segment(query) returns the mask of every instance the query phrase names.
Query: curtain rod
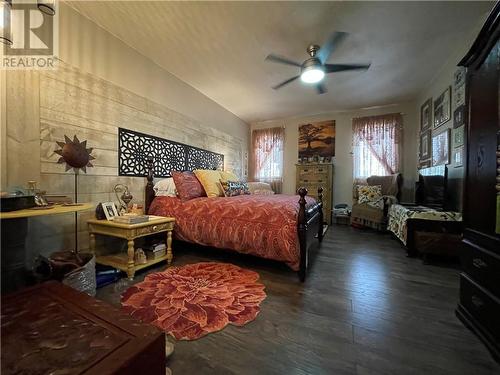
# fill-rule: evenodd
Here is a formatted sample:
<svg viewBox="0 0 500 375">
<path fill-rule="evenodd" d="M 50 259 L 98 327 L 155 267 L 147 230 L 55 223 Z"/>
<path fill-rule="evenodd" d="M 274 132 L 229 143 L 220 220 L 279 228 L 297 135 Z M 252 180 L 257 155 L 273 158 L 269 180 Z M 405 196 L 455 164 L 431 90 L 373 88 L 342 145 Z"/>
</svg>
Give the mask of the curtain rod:
<svg viewBox="0 0 500 375">
<path fill-rule="evenodd" d="M 377 115 L 371 115 L 355 117 L 350 118 L 353 120 L 356 119 L 360 119 L 370 117 L 381 117 L 385 116 L 394 115 L 398 114 L 402 116 L 406 116 L 408 114 L 401 112 L 395 112 L 393 113 L 389 113 Z"/>
</svg>

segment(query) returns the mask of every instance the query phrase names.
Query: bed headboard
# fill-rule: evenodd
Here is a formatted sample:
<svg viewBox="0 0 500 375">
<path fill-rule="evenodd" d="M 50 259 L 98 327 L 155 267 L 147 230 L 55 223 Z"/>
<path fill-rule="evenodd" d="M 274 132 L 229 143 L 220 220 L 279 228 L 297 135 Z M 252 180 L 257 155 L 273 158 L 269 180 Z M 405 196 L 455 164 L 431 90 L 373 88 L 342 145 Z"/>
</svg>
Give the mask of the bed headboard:
<svg viewBox="0 0 500 375">
<path fill-rule="evenodd" d="M 224 167 L 224 155 L 181 143 L 122 128 L 119 128 L 118 137 L 118 175 L 123 176 L 145 177 L 149 173 L 147 160 L 152 159 L 153 175 L 162 178 L 170 177 L 172 171 L 182 171 L 200 169 L 218 169 L 222 170 Z"/>
<path fill-rule="evenodd" d="M 119 127 L 118 164 L 119 176 L 147 177 L 147 181 L 145 189 L 145 213 L 147 213 L 154 198 L 153 181 L 154 177 L 159 177 L 163 178 L 170 177 L 173 171 L 192 171 L 196 169 L 216 169 L 223 170 L 224 166 L 224 155 L 192 146 L 130 130 Z"/>
</svg>

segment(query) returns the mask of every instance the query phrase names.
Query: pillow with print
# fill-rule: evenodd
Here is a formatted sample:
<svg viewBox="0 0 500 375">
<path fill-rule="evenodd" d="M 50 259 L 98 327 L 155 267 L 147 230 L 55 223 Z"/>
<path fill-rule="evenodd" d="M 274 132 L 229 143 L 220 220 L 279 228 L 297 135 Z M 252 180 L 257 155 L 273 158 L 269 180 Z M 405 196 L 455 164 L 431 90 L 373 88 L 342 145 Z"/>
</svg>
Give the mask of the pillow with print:
<svg viewBox="0 0 500 375">
<path fill-rule="evenodd" d="M 200 197 L 206 196 L 205 191 L 202 185 L 193 172 L 172 172 L 172 176 L 178 195 L 181 200 L 188 200 Z"/>
<path fill-rule="evenodd" d="M 359 186 L 358 187 L 358 203 L 366 203 L 373 202 L 377 201 L 382 198 L 382 186 L 380 185 L 368 186 L 370 185 L 361 185 Z"/>
<path fill-rule="evenodd" d="M 222 180 L 221 178 L 220 183 L 225 196 L 228 197 L 236 196 L 241 195 L 249 195 L 250 193 L 247 183 L 242 181 L 232 181 Z"/>
</svg>

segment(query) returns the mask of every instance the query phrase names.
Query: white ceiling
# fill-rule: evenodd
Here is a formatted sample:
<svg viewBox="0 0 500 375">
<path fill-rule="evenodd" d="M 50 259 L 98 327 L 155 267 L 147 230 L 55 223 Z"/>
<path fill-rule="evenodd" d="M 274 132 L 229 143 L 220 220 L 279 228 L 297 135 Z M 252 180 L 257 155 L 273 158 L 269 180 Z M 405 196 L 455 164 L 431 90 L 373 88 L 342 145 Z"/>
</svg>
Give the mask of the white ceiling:
<svg viewBox="0 0 500 375">
<path fill-rule="evenodd" d="M 450 55 L 464 44 L 464 39 L 492 7 L 490 2 L 249 2 L 75 1 L 71 6 L 173 74 L 247 122 L 384 105 L 414 99 L 429 83 Z M 325 83 L 329 93 L 319 95 L 298 80 L 276 92 L 272 86 L 298 73 L 298 68 L 263 61 L 271 51 L 300 62 L 308 58 L 305 49 L 311 43 L 321 44 L 331 32 L 336 30 L 351 33 L 330 59 L 329 63 L 373 63 L 368 71 L 335 73 L 328 75 Z"/>
</svg>

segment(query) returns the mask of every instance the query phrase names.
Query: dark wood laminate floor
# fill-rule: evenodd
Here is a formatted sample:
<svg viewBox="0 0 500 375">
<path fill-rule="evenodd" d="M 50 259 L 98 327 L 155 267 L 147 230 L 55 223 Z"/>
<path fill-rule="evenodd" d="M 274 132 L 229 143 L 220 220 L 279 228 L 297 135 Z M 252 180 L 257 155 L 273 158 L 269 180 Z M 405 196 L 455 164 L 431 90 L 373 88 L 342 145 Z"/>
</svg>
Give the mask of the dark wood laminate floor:
<svg viewBox="0 0 500 375">
<path fill-rule="evenodd" d="M 457 320 L 454 314 L 458 292 L 458 270 L 454 266 L 423 265 L 420 260 L 407 258 L 400 244 L 388 234 L 358 230 L 344 226 L 333 226 L 329 230 L 313 263 L 309 277 L 305 284 L 298 283 L 297 275 L 281 264 L 244 256 L 201 248 L 189 248 L 184 244 L 176 244 L 174 263 L 180 265 L 201 261 L 225 261 L 257 271 L 266 287 L 267 297 L 256 320 L 242 327 L 228 326 L 223 330 L 195 341 L 177 341 L 174 354 L 169 360 L 169 365 L 175 374 L 462 374 L 467 375 L 500 374 L 500 368 L 479 340 Z M 119 294 L 128 284 L 124 281 L 98 290 L 98 298 L 119 305 Z M 140 281 L 147 272 L 137 274 L 135 282 Z"/>
</svg>

